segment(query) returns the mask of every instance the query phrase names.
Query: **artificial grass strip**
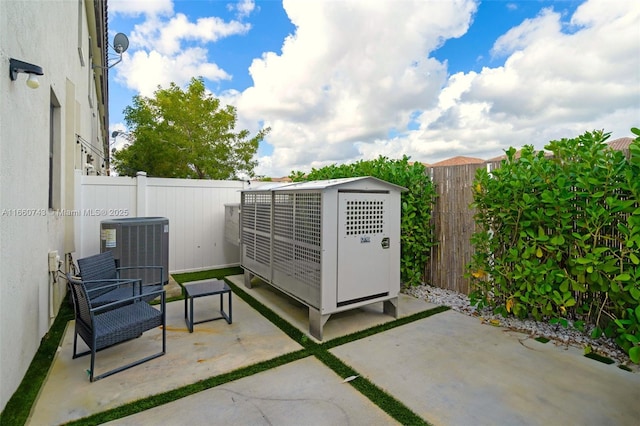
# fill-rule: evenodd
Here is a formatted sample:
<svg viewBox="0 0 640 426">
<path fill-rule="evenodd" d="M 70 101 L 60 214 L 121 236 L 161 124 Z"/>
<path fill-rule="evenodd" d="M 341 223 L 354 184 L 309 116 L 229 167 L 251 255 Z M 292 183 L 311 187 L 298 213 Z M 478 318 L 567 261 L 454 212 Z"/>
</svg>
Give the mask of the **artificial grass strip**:
<svg viewBox="0 0 640 426">
<path fill-rule="evenodd" d="M 434 308 L 423 311 L 404 317 L 399 318 L 393 321 L 385 323 L 343 336 L 332 339 L 323 343 L 322 347 L 328 350 L 335 347 L 376 334 L 398 327 L 450 310 L 450 308 L 446 306 L 439 306 Z"/>
<path fill-rule="evenodd" d="M 222 279 L 227 276 L 243 274 L 243 269 L 239 267 L 232 267 L 230 268 L 226 268 L 210 270 L 191 272 L 186 273 L 172 274 L 172 276 L 179 284 L 183 284 L 187 282 L 204 280 L 209 279 Z"/>
<path fill-rule="evenodd" d="M 42 339 L 39 347 L 22 381 L 8 402 L 0 415 L 0 425 L 9 425 L 13 426 L 25 424 L 28 418 L 33 405 L 43 384 L 63 336 L 67 323 L 74 318 L 74 312 L 67 295 L 62 302 L 59 312 L 48 332 Z"/>
<path fill-rule="evenodd" d="M 606 357 L 593 352 L 583 355 L 586 357 L 607 364 L 612 364 L 615 362 L 610 358 Z"/>
<path fill-rule="evenodd" d="M 358 376 L 357 378 L 348 382 L 352 386 L 380 408 L 400 423 L 404 425 L 430 425 L 428 423 L 398 400 L 378 387 L 367 379 L 361 376 L 358 372 L 335 356 L 327 351 L 318 351 L 314 354 L 318 359 L 344 379 L 351 376 Z"/>
<path fill-rule="evenodd" d="M 310 339 L 301 331 L 282 318 L 272 310 L 250 295 L 238 286 L 229 280 L 224 280 L 231 288 L 234 294 L 241 298 L 245 302 L 276 326 L 291 338 L 306 348 L 313 348 L 318 345 Z"/>
<path fill-rule="evenodd" d="M 248 366 L 237 369 L 230 372 L 202 380 L 193 384 L 142 399 L 105 411 L 64 424 L 66 425 L 96 425 L 115 420 L 157 407 L 230 382 L 246 377 L 251 376 L 302 359 L 309 356 L 309 353 L 303 349 L 286 354 Z"/>
</svg>

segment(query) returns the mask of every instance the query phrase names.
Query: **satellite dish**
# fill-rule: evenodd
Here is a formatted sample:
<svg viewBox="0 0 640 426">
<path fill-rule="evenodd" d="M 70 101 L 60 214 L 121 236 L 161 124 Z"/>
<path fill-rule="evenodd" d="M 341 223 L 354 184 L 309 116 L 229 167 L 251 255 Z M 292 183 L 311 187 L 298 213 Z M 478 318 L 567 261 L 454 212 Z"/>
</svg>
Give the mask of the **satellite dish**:
<svg viewBox="0 0 640 426">
<path fill-rule="evenodd" d="M 129 41 L 126 35 L 122 33 L 117 33 L 114 38 L 113 45 L 114 50 L 119 54 L 121 54 L 127 50 L 129 45 Z"/>
</svg>

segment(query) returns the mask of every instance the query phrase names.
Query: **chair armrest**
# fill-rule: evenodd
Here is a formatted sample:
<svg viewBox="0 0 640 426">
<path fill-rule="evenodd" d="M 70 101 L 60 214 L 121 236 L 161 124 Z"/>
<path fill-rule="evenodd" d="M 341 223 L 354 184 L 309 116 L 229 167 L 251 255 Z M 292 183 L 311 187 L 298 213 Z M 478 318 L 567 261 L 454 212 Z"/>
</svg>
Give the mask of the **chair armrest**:
<svg viewBox="0 0 640 426">
<path fill-rule="evenodd" d="M 108 290 L 113 289 L 129 284 L 133 284 L 133 295 L 135 295 L 136 283 L 138 288 L 139 292 L 141 291 L 142 281 L 141 279 L 99 279 L 97 280 L 92 280 L 82 281 L 85 287 L 88 296 L 90 297 L 93 292 Z M 94 283 L 100 283 L 98 284 L 107 283 L 105 284 L 90 288 L 87 288 L 87 284 L 91 284 Z"/>
<path fill-rule="evenodd" d="M 147 303 L 142 300 L 140 295 L 135 295 L 137 296 L 128 297 L 120 300 L 96 307 L 91 307 L 90 312 L 92 315 L 97 314 L 103 311 L 108 311 L 114 308 L 116 308 L 128 302 Z M 152 295 L 155 297 L 161 296 L 161 312 L 165 311 L 166 304 L 165 291 L 164 289 L 150 292 L 144 295 L 146 297 Z"/>
<path fill-rule="evenodd" d="M 120 272 L 123 271 L 133 270 L 146 269 L 160 269 L 160 283 L 161 285 L 164 281 L 164 267 L 162 266 L 152 265 L 154 266 L 130 266 L 120 267 L 116 268 L 116 272 L 120 277 Z"/>
<path fill-rule="evenodd" d="M 126 266 L 124 267 L 120 267 L 116 268 L 117 270 L 134 269 L 152 269 L 150 268 L 157 269 L 164 269 L 164 267 L 162 266 Z"/>
</svg>

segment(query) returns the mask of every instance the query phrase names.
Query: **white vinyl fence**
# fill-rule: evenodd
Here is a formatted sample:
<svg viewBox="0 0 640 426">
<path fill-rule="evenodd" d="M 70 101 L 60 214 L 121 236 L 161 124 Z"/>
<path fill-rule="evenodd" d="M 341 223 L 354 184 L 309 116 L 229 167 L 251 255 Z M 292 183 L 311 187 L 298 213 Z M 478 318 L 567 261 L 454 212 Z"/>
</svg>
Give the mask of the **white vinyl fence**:
<svg viewBox="0 0 640 426">
<path fill-rule="evenodd" d="M 239 248 L 225 240 L 225 204 L 240 203 L 240 192 L 247 182 L 157 178 L 151 178 L 141 175 L 134 177 L 86 176 L 77 172 L 75 182 L 75 210 L 65 213 L 76 216 L 74 229 L 75 259 L 100 253 L 100 224 L 102 220 L 130 217 L 166 217 L 169 221 L 169 273 L 184 272 L 239 265 L 240 257 Z"/>
</svg>

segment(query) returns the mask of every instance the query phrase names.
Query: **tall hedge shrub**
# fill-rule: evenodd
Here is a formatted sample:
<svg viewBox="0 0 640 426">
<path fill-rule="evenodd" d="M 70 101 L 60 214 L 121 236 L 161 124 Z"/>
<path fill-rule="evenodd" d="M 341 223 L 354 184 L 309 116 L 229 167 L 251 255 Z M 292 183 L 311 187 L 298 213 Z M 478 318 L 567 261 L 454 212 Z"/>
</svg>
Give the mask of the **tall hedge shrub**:
<svg viewBox="0 0 640 426">
<path fill-rule="evenodd" d="M 477 231 L 471 238 L 476 250 L 468 269 L 472 284 L 471 300 L 475 305 L 491 305 L 498 314 L 566 323 L 569 318 L 578 329 L 590 324 L 594 336 L 604 333 L 614 338 L 636 364 L 640 359 L 640 137 L 631 144 L 629 161 L 621 152 L 610 149 L 604 141 L 610 136 L 600 130 L 586 133 L 576 138 L 550 142 L 545 148 L 551 155 L 534 151 L 532 146 L 525 147 L 517 158 L 515 149 L 511 148 L 501 166 L 490 173 L 483 169 L 478 170 L 474 185 Z"/>
<path fill-rule="evenodd" d="M 433 242 L 433 230 L 431 221 L 433 204 L 435 197 L 435 189 L 424 165 L 418 162 L 410 163 L 409 158 L 405 156 L 399 160 L 393 160 L 381 156 L 374 160 L 362 160 L 352 164 L 332 165 L 318 169 L 314 169 L 306 175 L 301 172 L 291 172 L 290 177 L 295 181 L 332 179 L 365 176 L 372 176 L 408 189 L 401 196 L 402 203 L 401 212 L 401 280 L 406 285 L 418 285 L 424 282 L 424 272 Z"/>
</svg>

